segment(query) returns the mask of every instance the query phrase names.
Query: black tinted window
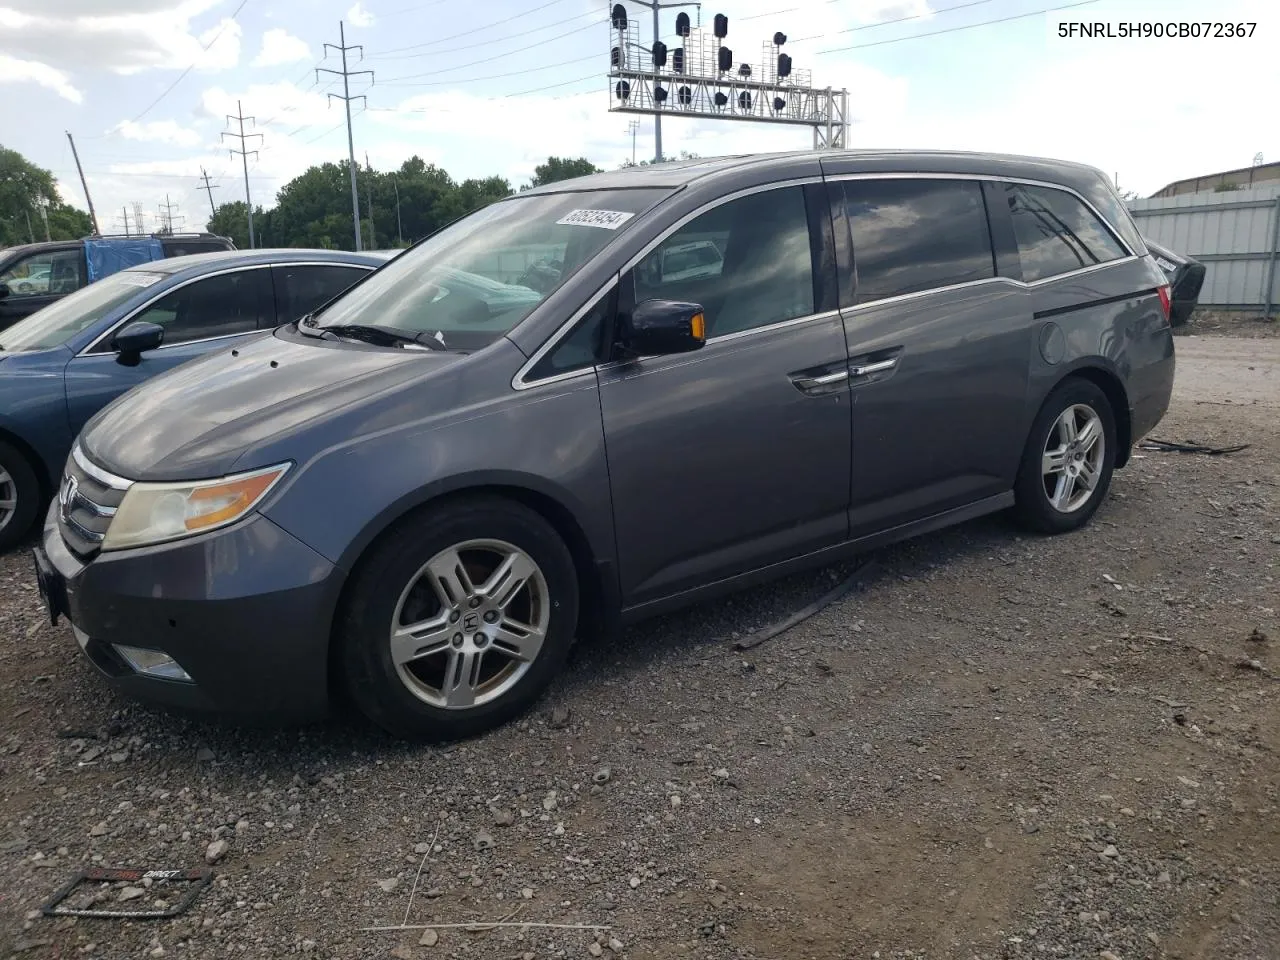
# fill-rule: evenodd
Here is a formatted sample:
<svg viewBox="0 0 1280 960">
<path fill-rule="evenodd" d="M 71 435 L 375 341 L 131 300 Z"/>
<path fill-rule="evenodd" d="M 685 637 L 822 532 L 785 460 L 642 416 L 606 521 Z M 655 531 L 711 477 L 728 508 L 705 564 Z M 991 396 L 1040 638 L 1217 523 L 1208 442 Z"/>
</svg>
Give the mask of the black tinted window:
<svg viewBox="0 0 1280 960">
<path fill-rule="evenodd" d="M 604 297 L 580 321 L 569 334 L 536 365 L 525 379 L 531 381 L 591 367 L 607 359 L 607 337 L 612 328 L 612 321 L 616 306 L 616 289 Z"/>
<path fill-rule="evenodd" d="M 814 312 L 814 288 L 810 236 L 802 187 L 786 187 L 753 194 L 723 204 L 699 216 L 670 236 L 634 268 L 636 301 L 664 299 L 696 302 L 704 307 L 709 338 L 809 315 Z"/>
<path fill-rule="evenodd" d="M 846 205 L 851 224 L 857 279 L 857 301 L 861 303 L 995 276 L 994 261 L 981 186 L 976 182 L 954 180 L 872 179 L 845 183 Z"/>
<path fill-rule="evenodd" d="M 369 272 L 365 269 L 343 265 L 287 265 L 272 267 L 275 279 L 279 323 L 288 323 L 299 319 L 335 297 Z"/>
<path fill-rule="evenodd" d="M 78 249 L 66 250 L 49 250 L 31 254 L 17 261 L 0 272 L 0 282 L 8 286 L 11 298 L 39 297 L 72 293 L 85 285 L 83 252 Z"/>
<path fill-rule="evenodd" d="M 253 269 L 219 275 L 196 281 L 163 296 L 132 319 L 159 324 L 165 328 L 164 345 L 168 345 L 247 332 L 266 326 L 274 326 L 274 314 L 268 270 Z"/>
<path fill-rule="evenodd" d="M 162 248 L 166 257 L 174 257 L 229 250 L 234 246 L 224 240 L 212 239 L 202 239 L 162 240 Z"/>
<path fill-rule="evenodd" d="M 1126 255 L 1119 242 L 1099 219 L 1074 195 L 1060 190 L 1009 183 L 1006 187 L 1009 207 L 1018 246 L 1024 280 L 1030 282 L 1120 258 Z"/>
</svg>

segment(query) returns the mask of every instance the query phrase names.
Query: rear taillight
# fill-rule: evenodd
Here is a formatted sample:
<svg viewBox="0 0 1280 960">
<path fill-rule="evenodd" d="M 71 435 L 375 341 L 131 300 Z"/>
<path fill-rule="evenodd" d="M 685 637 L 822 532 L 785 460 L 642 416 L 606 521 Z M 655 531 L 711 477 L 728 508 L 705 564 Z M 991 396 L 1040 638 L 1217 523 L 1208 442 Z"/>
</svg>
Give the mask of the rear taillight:
<svg viewBox="0 0 1280 960">
<path fill-rule="evenodd" d="M 1157 290 L 1160 300 L 1163 313 L 1167 322 L 1171 318 L 1171 306 L 1170 285 L 1161 285 Z"/>
</svg>

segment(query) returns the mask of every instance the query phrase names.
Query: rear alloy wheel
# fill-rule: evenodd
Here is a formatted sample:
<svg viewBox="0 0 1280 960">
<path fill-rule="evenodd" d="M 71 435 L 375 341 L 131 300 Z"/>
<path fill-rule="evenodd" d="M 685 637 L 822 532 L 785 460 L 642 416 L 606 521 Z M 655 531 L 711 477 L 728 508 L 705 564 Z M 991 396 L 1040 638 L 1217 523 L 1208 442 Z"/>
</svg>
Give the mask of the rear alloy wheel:
<svg viewBox="0 0 1280 960">
<path fill-rule="evenodd" d="M 545 689 L 562 665 L 577 624 L 578 586 L 572 557 L 554 529 L 539 514 L 511 501 L 488 498 L 455 502 L 420 513 L 372 550 L 353 583 L 340 625 L 347 684 L 353 700 L 370 719 L 399 737 L 430 740 L 455 739 L 496 726 L 526 709 Z"/>
<path fill-rule="evenodd" d="M 1110 404 L 1102 390 L 1090 381 L 1070 378 L 1059 386 L 1045 402 L 1028 439 L 1016 486 L 1016 512 L 1023 525 L 1042 532 L 1057 533 L 1077 529 L 1087 523 L 1099 506 L 1108 489 L 1116 455 L 1114 418 Z"/>
<path fill-rule="evenodd" d="M 29 531 L 38 513 L 40 501 L 40 486 L 34 471 L 24 455 L 10 445 L 0 441 L 0 551 L 5 551 L 17 545 Z"/>
</svg>

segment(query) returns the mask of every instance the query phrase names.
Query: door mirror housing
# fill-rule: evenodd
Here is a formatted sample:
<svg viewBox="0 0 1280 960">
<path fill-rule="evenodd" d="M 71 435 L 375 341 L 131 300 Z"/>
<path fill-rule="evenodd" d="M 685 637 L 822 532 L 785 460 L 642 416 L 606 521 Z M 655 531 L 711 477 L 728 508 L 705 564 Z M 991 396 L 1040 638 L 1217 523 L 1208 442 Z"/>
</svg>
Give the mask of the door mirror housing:
<svg viewBox="0 0 1280 960">
<path fill-rule="evenodd" d="M 632 309 L 630 319 L 624 319 L 620 340 L 626 351 L 633 356 L 648 356 L 684 353 L 699 349 L 706 343 L 706 324 L 704 310 L 700 304 L 670 300 L 650 299 L 638 304 Z"/>
<path fill-rule="evenodd" d="M 128 324 L 114 336 L 112 344 L 117 353 L 117 361 L 123 365 L 130 366 L 136 365 L 144 352 L 158 348 L 163 342 L 165 330 L 157 324 L 144 321 L 136 321 Z"/>
</svg>

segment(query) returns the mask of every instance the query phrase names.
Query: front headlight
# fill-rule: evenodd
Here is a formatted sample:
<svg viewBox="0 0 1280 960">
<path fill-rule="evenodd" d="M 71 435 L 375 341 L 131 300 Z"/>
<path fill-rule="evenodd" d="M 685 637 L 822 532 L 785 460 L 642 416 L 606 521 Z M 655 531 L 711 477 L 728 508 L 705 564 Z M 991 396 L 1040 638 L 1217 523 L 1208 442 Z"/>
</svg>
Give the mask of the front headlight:
<svg viewBox="0 0 1280 960">
<path fill-rule="evenodd" d="M 256 471 L 210 480 L 185 483 L 134 483 L 129 487 L 112 520 L 102 543 L 102 550 L 120 549 L 165 542 L 201 533 L 233 523 L 254 508 L 287 472 L 290 464 L 282 464 Z"/>
</svg>

